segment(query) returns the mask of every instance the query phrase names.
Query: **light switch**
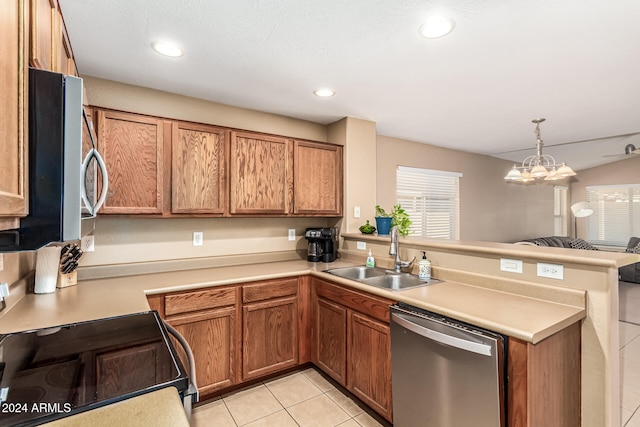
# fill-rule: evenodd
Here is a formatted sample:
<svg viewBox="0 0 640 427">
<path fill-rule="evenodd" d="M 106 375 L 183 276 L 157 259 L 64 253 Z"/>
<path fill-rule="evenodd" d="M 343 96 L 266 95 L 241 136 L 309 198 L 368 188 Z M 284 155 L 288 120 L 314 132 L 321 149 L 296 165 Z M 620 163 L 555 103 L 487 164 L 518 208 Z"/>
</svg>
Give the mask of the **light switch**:
<svg viewBox="0 0 640 427">
<path fill-rule="evenodd" d="M 517 273 L 523 273 L 523 264 L 522 260 L 518 260 L 502 258 L 500 260 L 500 270 L 503 271 Z"/>
<path fill-rule="evenodd" d="M 203 232 L 198 231 L 194 231 L 193 234 L 193 246 L 202 246 L 203 244 Z"/>
</svg>

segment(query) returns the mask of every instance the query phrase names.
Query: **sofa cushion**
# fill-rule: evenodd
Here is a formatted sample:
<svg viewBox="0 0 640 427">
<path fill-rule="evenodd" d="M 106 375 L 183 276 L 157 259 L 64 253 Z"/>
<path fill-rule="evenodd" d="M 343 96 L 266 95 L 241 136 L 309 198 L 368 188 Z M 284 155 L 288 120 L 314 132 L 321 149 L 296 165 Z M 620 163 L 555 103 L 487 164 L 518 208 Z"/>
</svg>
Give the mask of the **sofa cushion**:
<svg viewBox="0 0 640 427">
<path fill-rule="evenodd" d="M 570 240 L 569 244 L 571 248 L 575 249 L 592 250 L 597 250 L 599 249 L 584 240 L 579 238 L 575 238 L 577 239 Z"/>
<path fill-rule="evenodd" d="M 636 238 L 632 237 L 628 244 L 627 249 L 626 247 L 626 252 L 631 253 L 640 254 L 640 238 Z M 637 239 L 637 243 L 634 241 Z"/>
<path fill-rule="evenodd" d="M 541 237 L 530 239 L 522 240 L 525 242 L 529 242 L 534 244 L 538 246 L 559 247 L 571 248 L 570 244 L 571 238 L 564 236 L 550 236 L 548 237 Z"/>
</svg>

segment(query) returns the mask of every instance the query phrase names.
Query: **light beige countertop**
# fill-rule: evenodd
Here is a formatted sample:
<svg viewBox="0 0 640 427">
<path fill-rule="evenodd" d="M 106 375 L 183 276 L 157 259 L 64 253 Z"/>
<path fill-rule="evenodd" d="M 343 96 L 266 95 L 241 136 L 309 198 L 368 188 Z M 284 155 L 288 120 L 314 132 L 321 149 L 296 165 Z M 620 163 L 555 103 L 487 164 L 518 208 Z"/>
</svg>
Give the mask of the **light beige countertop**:
<svg viewBox="0 0 640 427">
<path fill-rule="evenodd" d="M 143 426 L 166 427 L 189 427 L 190 423 L 183 408 L 178 392 L 174 387 L 167 387 L 157 391 L 141 395 L 102 407 L 43 424 L 48 427 L 106 427 Z"/>
<path fill-rule="evenodd" d="M 311 263 L 303 260 L 210 268 L 81 281 L 78 285 L 62 289 L 50 294 L 27 294 L 12 308 L 0 318 L 0 333 L 4 333 L 35 329 L 145 311 L 150 309 L 145 295 L 293 276 L 310 274 L 348 286 L 455 318 L 459 320 L 530 342 L 536 343 L 586 316 L 584 292 L 568 289 L 561 291 L 562 299 L 541 299 L 450 281 L 445 281 L 433 285 L 396 292 L 375 287 L 325 273 L 326 269 L 354 265 L 354 262 L 340 261 L 329 263 Z"/>
</svg>

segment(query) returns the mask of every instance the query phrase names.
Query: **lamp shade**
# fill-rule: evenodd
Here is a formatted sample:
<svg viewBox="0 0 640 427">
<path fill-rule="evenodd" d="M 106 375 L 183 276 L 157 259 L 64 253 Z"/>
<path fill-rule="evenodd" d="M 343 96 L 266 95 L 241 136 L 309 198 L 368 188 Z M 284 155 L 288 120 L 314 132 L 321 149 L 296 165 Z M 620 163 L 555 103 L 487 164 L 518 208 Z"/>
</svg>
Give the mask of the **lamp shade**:
<svg viewBox="0 0 640 427">
<path fill-rule="evenodd" d="M 571 206 L 571 210 L 575 218 L 587 217 L 593 214 L 593 209 L 591 209 L 589 203 L 585 201 L 581 202 L 579 202 L 574 204 Z"/>
</svg>

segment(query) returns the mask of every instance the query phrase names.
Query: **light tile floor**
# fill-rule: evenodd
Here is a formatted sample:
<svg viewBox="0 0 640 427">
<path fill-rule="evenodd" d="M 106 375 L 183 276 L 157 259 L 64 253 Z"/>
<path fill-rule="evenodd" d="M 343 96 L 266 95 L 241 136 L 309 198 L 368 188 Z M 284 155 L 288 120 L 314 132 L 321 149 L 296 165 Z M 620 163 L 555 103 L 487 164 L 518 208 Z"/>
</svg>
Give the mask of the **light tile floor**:
<svg viewBox="0 0 640 427">
<path fill-rule="evenodd" d="M 621 425 L 625 427 L 640 427 L 640 325 L 629 323 L 619 322 L 620 362 Z"/>
<path fill-rule="evenodd" d="M 220 427 L 253 426 L 296 427 L 379 427 L 384 426 L 370 415 L 351 398 L 342 392 L 313 368 L 292 373 L 225 396 L 210 403 L 194 408 L 191 421 L 191 427 L 204 427 L 211 426 Z"/>
<path fill-rule="evenodd" d="M 314 369 L 310 368 L 303 371 L 297 372 L 259 384 L 251 388 L 239 391 L 194 409 L 191 422 L 191 427 L 237 427 L 241 426 L 308 427 L 378 427 L 382 425 L 353 400 L 343 393 Z M 619 322 L 620 359 L 621 427 L 640 427 L 640 325 L 629 323 Z"/>
</svg>

